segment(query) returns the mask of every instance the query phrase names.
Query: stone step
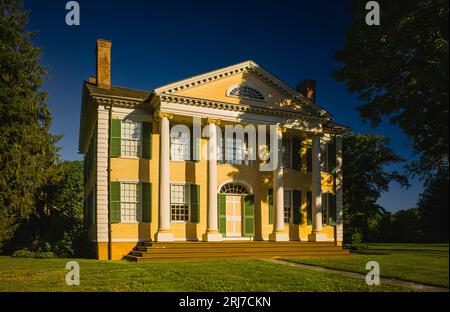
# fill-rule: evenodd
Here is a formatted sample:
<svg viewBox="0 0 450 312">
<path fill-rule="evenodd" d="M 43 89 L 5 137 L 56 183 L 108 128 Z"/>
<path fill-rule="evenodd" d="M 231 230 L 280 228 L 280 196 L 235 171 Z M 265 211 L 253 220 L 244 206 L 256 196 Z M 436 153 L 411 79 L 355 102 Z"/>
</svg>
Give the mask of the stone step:
<svg viewBox="0 0 450 312">
<path fill-rule="evenodd" d="M 341 246 L 336 246 L 334 242 L 302 242 L 298 241 L 280 242 L 258 241 L 246 242 L 248 241 L 224 241 L 220 242 L 146 242 L 142 243 L 126 256 L 126 259 L 134 261 L 169 260 L 185 260 L 233 258 L 266 258 L 287 257 L 338 256 L 347 255 L 349 251 L 343 250 Z"/>
<path fill-rule="evenodd" d="M 221 247 L 232 247 L 241 248 L 247 246 L 253 247 L 258 246 L 296 246 L 300 247 L 302 246 L 315 247 L 332 246 L 336 246 L 334 242 L 302 242 L 298 241 L 280 242 L 258 241 L 245 242 L 235 241 L 224 241 L 220 242 L 158 242 L 143 242 L 140 246 L 152 247 L 153 248 L 192 248 Z"/>
<path fill-rule="evenodd" d="M 161 255 L 149 257 L 136 256 L 131 254 L 125 256 L 125 259 L 132 261 L 140 262 L 151 261 L 167 261 L 171 260 L 175 261 L 182 260 L 201 260 L 224 259 L 262 259 L 269 258 L 292 257 L 336 257 L 347 256 L 350 254 L 346 251 L 342 251 L 338 252 L 300 252 L 262 253 L 229 253 L 213 254 L 207 253 L 189 254 L 187 253 L 183 254 L 179 254 Z"/>
<path fill-rule="evenodd" d="M 279 251 L 296 251 L 300 252 L 305 251 L 339 251 L 343 249 L 341 247 L 333 246 L 310 247 L 306 246 L 299 247 L 295 246 L 249 246 L 237 247 L 233 246 L 227 247 L 203 247 L 199 248 L 195 247 L 189 249 L 183 248 L 158 248 L 143 246 L 136 246 L 133 251 L 140 252 L 144 252 L 156 254 L 157 253 L 182 253 L 187 252 L 191 253 L 206 252 L 214 253 L 229 252 L 249 252 L 272 251 L 276 252 Z"/>
<path fill-rule="evenodd" d="M 217 258 L 225 256 L 240 256 L 244 257 L 254 255 L 254 256 L 263 255 L 261 256 L 268 255 L 280 256 L 283 255 L 300 255 L 304 256 L 313 255 L 324 255 L 339 254 L 343 251 L 292 251 L 284 250 L 286 251 L 279 251 L 269 250 L 267 251 L 257 251 L 259 252 L 251 251 L 229 252 L 214 252 L 216 253 L 208 252 L 186 253 L 151 253 L 135 251 L 131 251 L 131 255 L 139 257 L 148 258 L 176 258 L 188 256 L 193 257 L 198 257 Z"/>
</svg>

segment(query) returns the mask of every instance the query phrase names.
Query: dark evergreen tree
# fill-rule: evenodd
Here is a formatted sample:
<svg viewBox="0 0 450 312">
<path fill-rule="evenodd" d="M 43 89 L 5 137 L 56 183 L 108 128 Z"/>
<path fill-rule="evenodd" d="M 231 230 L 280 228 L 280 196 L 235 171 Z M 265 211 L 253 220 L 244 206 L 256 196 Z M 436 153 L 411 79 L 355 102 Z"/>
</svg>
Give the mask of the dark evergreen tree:
<svg viewBox="0 0 450 312">
<path fill-rule="evenodd" d="M 55 145 L 57 138 L 49 132 L 51 117 L 46 101 L 46 93 L 39 91 L 47 72 L 39 64 L 41 50 L 34 47 L 31 42 L 34 33 L 26 30 L 28 13 L 22 10 L 22 1 L 12 0 L 0 0 L 0 6 L 0 249 L 12 238 L 19 224 L 30 217 L 36 210 L 35 202 L 41 195 L 41 189 L 52 173 L 52 167 L 57 159 L 57 151 Z"/>
</svg>

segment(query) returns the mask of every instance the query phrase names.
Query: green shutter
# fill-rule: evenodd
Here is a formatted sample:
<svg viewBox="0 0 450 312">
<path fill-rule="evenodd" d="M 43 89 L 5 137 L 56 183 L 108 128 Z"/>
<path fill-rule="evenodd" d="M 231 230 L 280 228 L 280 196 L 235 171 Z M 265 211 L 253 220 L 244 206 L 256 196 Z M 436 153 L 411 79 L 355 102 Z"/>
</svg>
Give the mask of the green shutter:
<svg viewBox="0 0 450 312">
<path fill-rule="evenodd" d="M 312 149 L 311 147 L 307 147 L 306 154 L 306 158 L 307 172 L 312 172 Z"/>
<path fill-rule="evenodd" d="M 274 215 L 273 200 L 273 189 L 269 188 L 268 191 L 268 201 L 269 219 L 269 224 L 273 224 Z"/>
<path fill-rule="evenodd" d="M 254 195 L 246 195 L 244 198 L 244 232 L 243 236 L 249 237 L 253 237 L 255 234 L 254 210 Z"/>
<path fill-rule="evenodd" d="M 151 188 L 151 183 L 145 182 L 141 182 L 142 202 L 142 222 L 150 223 L 151 221 L 151 193 L 152 195 Z"/>
<path fill-rule="evenodd" d="M 194 223 L 199 223 L 200 221 L 200 185 L 192 184 L 190 187 L 190 209 L 191 209 L 190 213 L 191 213 L 190 217 L 190 221 Z"/>
<path fill-rule="evenodd" d="M 142 158 L 149 159 L 151 159 L 152 153 L 152 135 L 151 137 L 152 131 L 152 123 L 147 122 L 143 122 L 142 125 L 142 133 L 141 137 L 142 143 Z"/>
<path fill-rule="evenodd" d="M 312 224 L 312 192 L 307 192 L 307 224 L 310 225 Z"/>
<path fill-rule="evenodd" d="M 301 157 L 300 153 L 301 151 L 300 140 L 297 138 L 293 138 L 292 141 L 292 147 L 293 159 L 292 168 L 295 170 L 300 170 L 301 166 Z"/>
<path fill-rule="evenodd" d="M 336 170 L 336 147 L 335 140 L 331 140 L 327 145 L 328 151 L 327 155 L 328 155 L 327 163 L 328 161 L 328 172 L 332 173 L 334 174 Z"/>
<path fill-rule="evenodd" d="M 296 224 L 301 224 L 302 222 L 301 200 L 301 191 L 297 190 L 293 190 L 293 223 Z"/>
<path fill-rule="evenodd" d="M 219 232 L 223 234 L 221 235 L 225 235 L 226 233 L 226 195 L 224 194 L 218 194 L 218 220 Z"/>
<path fill-rule="evenodd" d="M 110 143 L 110 156 L 115 157 L 120 157 L 121 155 L 121 120 L 119 119 L 111 119 Z"/>
<path fill-rule="evenodd" d="M 336 195 L 332 193 L 328 193 L 328 200 L 329 208 L 328 212 L 329 216 L 328 225 L 336 226 Z"/>
<path fill-rule="evenodd" d="M 121 205 L 120 201 L 121 197 L 121 193 L 120 195 L 121 189 L 120 182 L 114 181 L 115 182 L 110 182 L 110 196 L 109 194 L 110 200 L 110 223 L 120 223 L 121 219 Z"/>
</svg>

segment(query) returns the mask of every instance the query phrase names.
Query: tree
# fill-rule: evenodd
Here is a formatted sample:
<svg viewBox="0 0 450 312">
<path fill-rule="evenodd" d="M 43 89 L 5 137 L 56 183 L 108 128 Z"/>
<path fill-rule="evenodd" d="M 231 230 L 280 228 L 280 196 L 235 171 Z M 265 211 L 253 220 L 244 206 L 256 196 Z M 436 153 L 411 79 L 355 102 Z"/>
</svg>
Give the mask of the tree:
<svg viewBox="0 0 450 312">
<path fill-rule="evenodd" d="M 429 181 L 426 189 L 419 199 L 418 205 L 421 218 L 422 230 L 425 236 L 425 240 L 429 242 L 449 242 L 449 199 L 448 195 L 449 185 L 449 179 L 448 172 L 442 171 L 433 179 Z"/>
<path fill-rule="evenodd" d="M 348 91 L 356 93 L 363 103 L 358 109 L 362 119 L 376 125 L 380 123 L 383 117 L 387 117 L 392 124 L 399 126 L 410 139 L 412 148 L 418 159 L 410 167 L 414 172 L 431 179 L 442 170 L 448 171 L 448 112 L 449 106 L 448 97 L 449 69 L 448 24 L 448 0 L 417 0 L 379 1 L 381 10 L 381 26 L 368 26 L 365 22 L 365 16 L 368 12 L 365 8 L 366 0 L 353 0 L 351 10 L 355 18 L 347 31 L 344 49 L 335 54 L 335 58 L 342 63 L 342 67 L 332 73 L 335 78 L 346 83 Z"/>
<path fill-rule="evenodd" d="M 64 161 L 53 168 L 53 173 L 42 188 L 39 196 L 36 201 L 35 207 L 35 211 L 26 222 L 22 222 L 13 239 L 8 247 L 8 251 L 12 251 L 19 248 L 28 248 L 34 250 L 53 251 L 57 256 L 66 257 L 85 254 L 87 244 L 84 237 L 85 231 L 83 220 L 83 161 Z"/>
<path fill-rule="evenodd" d="M 50 133 L 51 116 L 46 101 L 46 94 L 39 90 L 46 75 L 45 71 L 39 64 L 40 50 L 32 46 L 31 40 L 34 34 L 25 30 L 28 14 L 22 10 L 22 2 L 14 0 L 1 0 L 0 5 L 0 250 L 12 238 L 20 223 L 29 218 L 35 211 L 35 202 L 40 193 L 42 187 L 47 180 L 57 159 L 57 151 L 55 144 L 58 138 Z"/>
<path fill-rule="evenodd" d="M 422 221 L 419 209 L 417 208 L 412 208 L 405 210 L 401 210 L 394 213 L 390 213 L 386 215 L 385 219 L 382 223 L 380 229 L 380 235 L 377 239 L 377 241 L 382 242 L 409 243 L 416 243 L 423 242 L 424 238 L 422 230 Z"/>
<path fill-rule="evenodd" d="M 343 171 L 344 189 L 343 187 L 344 238 L 348 241 L 352 242 L 352 237 L 361 236 L 364 241 L 372 241 L 379 236 L 380 225 L 387 211 L 376 202 L 380 197 L 382 192 L 388 191 L 390 182 L 396 182 L 404 186 L 408 185 L 407 178 L 394 170 L 390 171 L 386 169 L 387 166 L 404 161 L 393 150 L 388 147 L 389 141 L 384 137 L 365 134 L 346 134 L 343 138 Z"/>
</svg>

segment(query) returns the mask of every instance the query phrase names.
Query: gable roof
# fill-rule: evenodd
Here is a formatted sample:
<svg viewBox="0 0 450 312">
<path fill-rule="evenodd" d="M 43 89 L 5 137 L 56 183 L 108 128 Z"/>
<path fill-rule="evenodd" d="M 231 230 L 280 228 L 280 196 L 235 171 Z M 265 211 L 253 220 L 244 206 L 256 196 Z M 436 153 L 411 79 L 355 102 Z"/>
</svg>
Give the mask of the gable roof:
<svg viewBox="0 0 450 312">
<path fill-rule="evenodd" d="M 305 96 L 289 86 L 280 79 L 268 72 L 253 61 L 250 60 L 233 65 L 208 72 L 162 86 L 154 89 L 155 96 L 165 94 L 170 95 L 175 92 L 191 88 L 240 73 L 251 72 L 264 82 L 286 96 L 292 99 L 314 113 L 317 117 L 321 117 L 326 120 L 331 120 L 331 114 L 321 107 L 307 98 Z"/>
</svg>

